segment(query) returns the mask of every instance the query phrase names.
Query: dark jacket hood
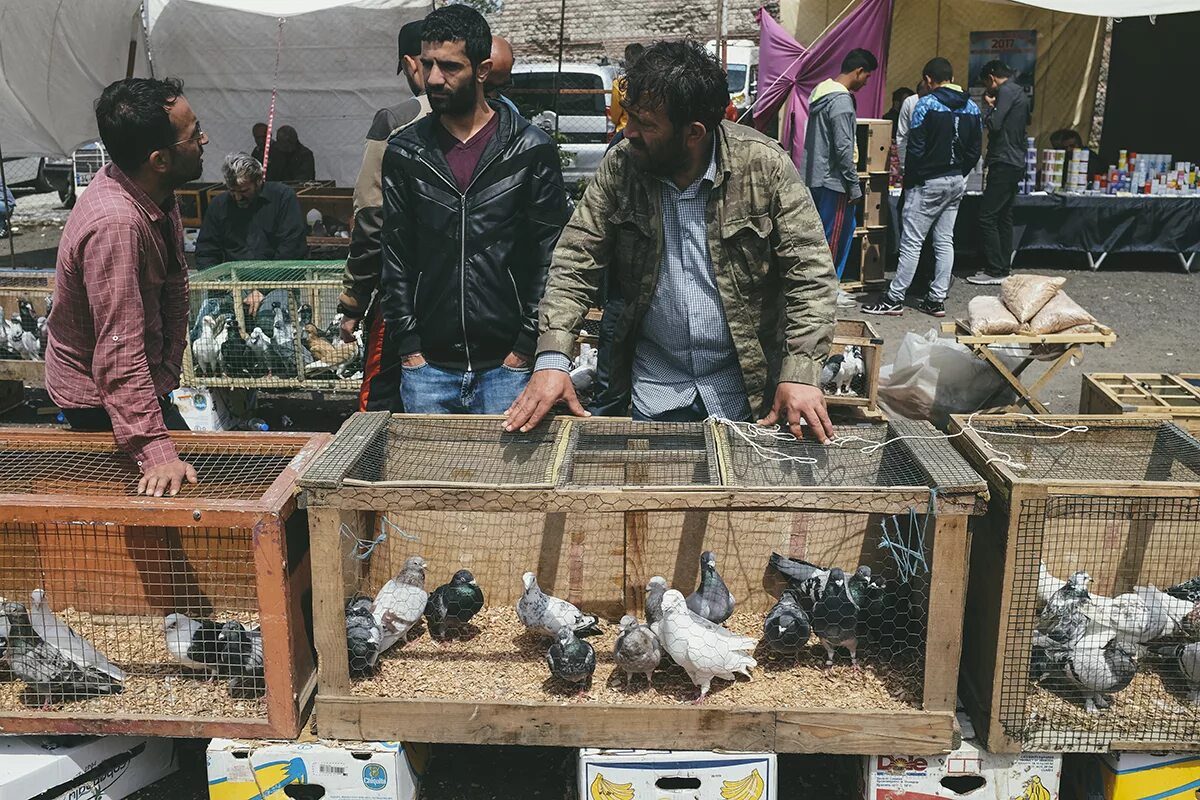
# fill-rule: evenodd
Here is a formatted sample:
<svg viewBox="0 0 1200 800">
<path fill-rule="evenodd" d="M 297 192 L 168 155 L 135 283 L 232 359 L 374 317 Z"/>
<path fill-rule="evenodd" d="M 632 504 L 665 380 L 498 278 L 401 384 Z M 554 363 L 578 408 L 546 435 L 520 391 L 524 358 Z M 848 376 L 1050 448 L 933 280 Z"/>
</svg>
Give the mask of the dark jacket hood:
<svg viewBox="0 0 1200 800">
<path fill-rule="evenodd" d="M 946 84 L 933 90 L 932 93 L 941 103 L 951 110 L 955 111 L 964 107 L 969 98 L 968 94 L 955 84 Z"/>
</svg>

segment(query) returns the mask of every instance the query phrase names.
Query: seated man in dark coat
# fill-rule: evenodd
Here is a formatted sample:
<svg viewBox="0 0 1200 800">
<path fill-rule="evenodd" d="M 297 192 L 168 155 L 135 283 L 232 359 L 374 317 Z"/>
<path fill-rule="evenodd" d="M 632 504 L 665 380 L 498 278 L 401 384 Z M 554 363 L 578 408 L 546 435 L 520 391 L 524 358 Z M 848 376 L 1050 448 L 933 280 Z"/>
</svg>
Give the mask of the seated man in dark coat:
<svg viewBox="0 0 1200 800">
<path fill-rule="evenodd" d="M 232 153 L 225 158 L 223 174 L 227 191 L 213 199 L 206 212 L 196 245 L 196 264 L 201 269 L 230 261 L 257 260 L 294 260 L 304 258 L 307 253 L 305 220 L 295 192 L 289 187 L 279 183 L 264 181 L 261 164 L 247 153 Z"/>
<path fill-rule="evenodd" d="M 279 127 L 275 140 L 271 144 L 267 165 L 267 177 L 269 181 L 292 182 L 315 181 L 315 161 L 313 152 L 299 141 L 298 134 L 295 128 L 289 125 Z"/>
</svg>

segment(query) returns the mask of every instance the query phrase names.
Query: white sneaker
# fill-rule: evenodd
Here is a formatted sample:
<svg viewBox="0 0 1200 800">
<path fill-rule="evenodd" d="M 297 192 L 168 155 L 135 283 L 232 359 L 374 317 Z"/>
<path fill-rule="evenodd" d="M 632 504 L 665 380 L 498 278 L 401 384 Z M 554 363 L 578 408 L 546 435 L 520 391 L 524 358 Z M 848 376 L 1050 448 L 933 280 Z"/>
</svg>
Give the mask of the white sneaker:
<svg viewBox="0 0 1200 800">
<path fill-rule="evenodd" d="M 839 308 L 856 308 L 858 305 L 857 301 L 849 294 L 843 290 L 839 289 L 837 293 L 836 302 L 836 306 Z"/>
</svg>

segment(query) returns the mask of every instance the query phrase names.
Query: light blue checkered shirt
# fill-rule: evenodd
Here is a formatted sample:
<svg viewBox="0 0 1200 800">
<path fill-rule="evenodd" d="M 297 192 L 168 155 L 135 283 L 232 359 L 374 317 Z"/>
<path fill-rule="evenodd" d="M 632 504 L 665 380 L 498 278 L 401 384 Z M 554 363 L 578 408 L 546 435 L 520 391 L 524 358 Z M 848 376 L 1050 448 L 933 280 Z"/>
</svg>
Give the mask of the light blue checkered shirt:
<svg viewBox="0 0 1200 800">
<path fill-rule="evenodd" d="M 717 286 L 707 238 L 706 206 L 716 175 L 716 141 L 707 171 L 691 185 L 681 192 L 670 179 L 661 179 L 664 244 L 657 285 L 649 307 L 643 319 L 632 365 L 633 408 L 649 418 L 692 405 L 698 393 L 708 413 L 738 420 L 748 419 L 751 413 L 736 352 Z M 570 364 L 563 354 L 549 352 L 538 355 L 537 369 L 566 369 Z"/>
</svg>

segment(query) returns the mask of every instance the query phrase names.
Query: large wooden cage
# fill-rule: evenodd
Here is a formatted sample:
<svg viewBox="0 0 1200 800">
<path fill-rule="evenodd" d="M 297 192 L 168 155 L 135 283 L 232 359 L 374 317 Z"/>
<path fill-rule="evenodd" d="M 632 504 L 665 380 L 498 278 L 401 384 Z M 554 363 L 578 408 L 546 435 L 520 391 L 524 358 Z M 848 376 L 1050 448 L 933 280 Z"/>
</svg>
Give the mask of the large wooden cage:
<svg viewBox="0 0 1200 800">
<path fill-rule="evenodd" d="M 1193 435 L 1200 434 L 1200 373 L 1090 373 L 1082 377 L 1080 400 L 1080 413 L 1108 415 L 1129 414 L 1170 417 Z"/>
<path fill-rule="evenodd" d="M 915 423 L 840 426 L 841 447 L 778 439 L 763 440 L 774 453 L 808 460 L 772 461 L 755 448 L 750 429 L 721 422 L 660 424 L 616 419 L 556 418 L 525 434 L 501 432 L 501 418 L 366 414 L 354 415 L 303 478 L 314 536 L 314 621 L 320 665 L 317 723 L 321 735 L 341 738 L 579 746 L 733 748 L 746 750 L 839 753 L 944 751 L 952 746 L 968 541 L 967 518 L 982 511 L 986 498 L 982 481 L 931 426 Z M 756 640 L 785 581 L 767 562 L 773 552 L 827 566 L 869 565 L 887 584 L 887 599 L 859 636 L 860 671 L 842 650 L 831 669 L 815 638 L 799 656 L 777 659 L 759 643 L 753 679 L 715 685 L 704 705 L 691 705 L 697 690 L 677 666 L 626 686 L 612 660 L 615 624 L 626 613 L 642 615 L 645 586 L 656 575 L 687 594 L 695 588 L 699 555 L 711 550 L 738 605 L 727 626 Z M 372 596 L 415 554 L 429 561 L 425 588 L 431 592 L 461 567 L 472 571 L 486 599 L 470 637 L 441 644 L 424 632 L 384 653 L 373 674 L 351 678 L 345 602 L 357 594 Z M 599 663 L 586 700 L 548 674 L 545 643 L 523 629 L 514 612 L 526 570 L 534 573 L 542 589 L 602 618 L 605 633 L 592 639 Z"/>
<path fill-rule="evenodd" d="M 0 269 L 0 314 L 7 322 L 18 316 L 20 301 L 30 302 L 35 316 L 40 317 L 46 315 L 47 303 L 53 295 L 55 278 L 54 270 L 23 269 L 19 270 Z M 44 382 L 44 352 L 35 361 L 11 346 L 4 332 L 0 330 L 0 384 L 9 381 L 41 386 Z M 0 396 L 0 409 L 4 399 Z"/>
<path fill-rule="evenodd" d="M 0 592 L 6 641 L 0 664 L 0 734 L 113 734 L 192 737 L 294 737 L 300 730 L 303 712 L 315 690 L 314 652 L 307 629 L 311 591 L 306 514 L 298 508 L 297 475 L 332 438 L 327 434 L 173 433 L 181 458 L 193 465 L 200 480 L 169 499 L 137 496 L 138 467 L 115 450 L 111 435 L 9 428 L 0 430 Z M 240 628 L 250 659 L 220 659 L 216 636 L 197 636 L 194 662 L 215 664 L 213 671 L 186 666 L 171 655 L 171 614 Z M 119 671 L 99 674 L 101 660 L 65 638 L 19 628 L 11 604 L 19 604 L 36 621 L 39 589 L 49 610 Z M 30 684 L 14 660 L 31 646 L 53 640 L 80 668 L 55 670 L 55 680 Z M 54 663 L 59 657 L 44 655 L 38 663 Z"/>
<path fill-rule="evenodd" d="M 972 465 L 988 479 L 991 498 L 987 515 L 975 526 L 964 638 L 963 701 L 991 751 L 1200 750 L 1200 687 L 1184 667 L 1199 648 L 1200 620 L 1191 580 L 1200 574 L 1200 442 L 1168 420 L 1136 417 L 1077 417 L 1009 415 L 954 419 L 955 441 Z M 1065 612 L 1059 602 L 1080 594 L 1067 585 L 1079 573 L 1087 598 Z M 1087 676 L 1101 664 L 1103 680 Z"/>
</svg>

